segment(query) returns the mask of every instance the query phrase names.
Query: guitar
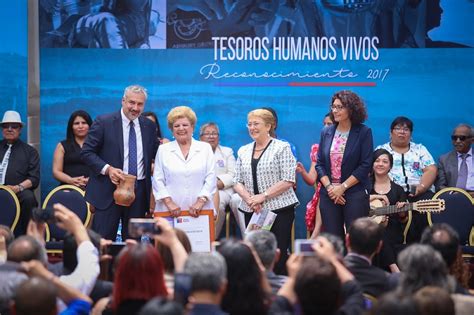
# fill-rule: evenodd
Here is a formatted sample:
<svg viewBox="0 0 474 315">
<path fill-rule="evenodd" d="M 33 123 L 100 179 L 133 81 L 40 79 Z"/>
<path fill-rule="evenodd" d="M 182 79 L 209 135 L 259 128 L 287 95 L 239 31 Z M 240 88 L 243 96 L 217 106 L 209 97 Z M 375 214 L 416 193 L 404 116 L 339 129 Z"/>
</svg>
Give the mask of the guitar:
<svg viewBox="0 0 474 315">
<path fill-rule="evenodd" d="M 382 222 L 383 216 L 391 214 L 409 211 L 417 211 L 421 213 L 437 213 L 445 210 L 445 199 L 434 199 L 422 200 L 412 203 L 407 203 L 403 206 L 399 208 L 395 205 L 383 206 L 382 201 L 378 199 L 374 199 L 370 204 L 371 209 L 369 211 L 369 215 L 372 220 L 379 224 Z"/>
</svg>

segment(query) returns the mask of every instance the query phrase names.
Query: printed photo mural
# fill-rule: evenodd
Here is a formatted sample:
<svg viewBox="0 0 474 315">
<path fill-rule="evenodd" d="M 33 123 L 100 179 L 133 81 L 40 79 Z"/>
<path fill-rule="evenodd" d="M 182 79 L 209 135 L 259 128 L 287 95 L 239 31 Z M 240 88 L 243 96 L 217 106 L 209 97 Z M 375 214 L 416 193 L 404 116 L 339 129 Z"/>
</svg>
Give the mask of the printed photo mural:
<svg viewBox="0 0 474 315">
<path fill-rule="evenodd" d="M 52 156 L 57 143 L 66 137 L 67 120 L 74 110 L 84 109 L 93 117 L 120 109 L 123 89 L 130 84 L 140 84 L 148 89 L 149 95 L 145 110 L 157 113 L 164 137 L 171 138 L 166 121 L 168 111 L 179 104 L 193 107 L 198 119 L 194 136 L 197 140 L 199 126 L 212 120 L 220 126 L 221 144 L 232 147 L 235 154 L 239 147 L 252 141 L 246 127 L 246 115 L 252 109 L 271 106 L 278 114 L 277 136 L 291 142 L 296 148 L 296 158 L 308 168 L 311 145 L 319 142 L 323 116 L 328 113 L 332 94 L 343 89 L 350 89 L 362 96 L 367 106 L 369 118 L 366 124 L 372 128 L 375 146 L 389 141 L 389 125 L 396 116 L 405 115 L 414 121 L 413 140 L 427 147 L 435 158 L 451 149 L 450 133 L 459 122 L 474 122 L 473 90 L 474 72 L 474 20 L 461 17 L 474 16 L 474 2 L 468 0 L 442 1 L 411 0 L 363 1 L 292 1 L 288 0 L 182 1 L 119 0 L 113 1 L 54 1 L 40 0 L 41 74 L 41 120 L 42 196 L 59 184 L 51 175 Z M 305 237 L 304 211 L 315 190 L 298 177 L 297 194 L 301 205 L 297 207 L 296 238 Z"/>
</svg>

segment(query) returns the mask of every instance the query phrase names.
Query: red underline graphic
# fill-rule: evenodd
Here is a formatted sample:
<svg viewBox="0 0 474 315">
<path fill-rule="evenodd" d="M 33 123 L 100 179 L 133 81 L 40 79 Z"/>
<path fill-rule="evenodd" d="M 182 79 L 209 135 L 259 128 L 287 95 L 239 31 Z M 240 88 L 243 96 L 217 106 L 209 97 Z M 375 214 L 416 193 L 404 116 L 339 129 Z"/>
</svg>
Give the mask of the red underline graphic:
<svg viewBox="0 0 474 315">
<path fill-rule="evenodd" d="M 375 87 L 377 82 L 267 82 L 263 82 L 220 82 L 214 83 L 215 86 L 224 87 Z"/>
<path fill-rule="evenodd" d="M 289 82 L 288 85 L 291 86 L 306 86 L 311 87 L 309 86 L 320 87 L 333 87 L 331 86 L 340 87 L 344 86 L 357 87 L 374 87 L 376 86 L 376 82 Z"/>
</svg>

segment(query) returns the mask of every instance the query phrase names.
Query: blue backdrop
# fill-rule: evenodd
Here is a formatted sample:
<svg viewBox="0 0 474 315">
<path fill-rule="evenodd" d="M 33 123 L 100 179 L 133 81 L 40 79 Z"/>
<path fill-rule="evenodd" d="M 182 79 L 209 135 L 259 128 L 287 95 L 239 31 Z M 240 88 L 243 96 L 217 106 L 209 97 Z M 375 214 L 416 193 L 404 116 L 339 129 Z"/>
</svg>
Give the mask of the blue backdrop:
<svg viewBox="0 0 474 315">
<path fill-rule="evenodd" d="M 8 30 L 5 28 L 0 34 L 0 89 L 2 92 L 2 99 L 0 102 L 0 120 L 6 110 L 17 110 L 25 123 L 27 119 L 27 45 L 27 0 L 18 1 L 0 0 L 0 21 L 4 21 L 8 26 Z M 26 142 L 27 132 L 26 125 L 22 132 L 21 137 Z"/>
<path fill-rule="evenodd" d="M 329 110 L 329 104 L 332 94 L 341 89 L 351 89 L 360 94 L 366 103 L 369 115 L 367 123 L 373 130 L 375 145 L 389 141 L 389 125 L 395 116 L 406 115 L 414 121 L 413 141 L 425 144 L 435 158 L 451 149 L 450 134 L 454 126 L 461 122 L 474 123 L 474 107 L 471 103 L 474 96 L 474 50 L 470 48 L 422 48 L 427 47 L 457 47 L 474 45 L 473 20 L 459 18 L 474 13 L 474 3 L 464 0 L 440 2 L 445 12 L 438 10 L 440 1 L 422 0 L 417 9 L 405 16 L 397 16 L 399 23 L 390 29 L 390 39 L 382 38 L 374 51 L 379 55 L 368 60 L 343 58 L 340 43 L 347 39 L 363 40 L 365 35 L 371 41 L 387 30 L 373 21 L 383 21 L 382 14 L 399 12 L 386 7 L 374 12 L 363 7 L 333 8 L 323 8 L 308 17 L 297 13 L 313 12 L 306 10 L 289 11 L 285 1 L 268 1 L 281 4 L 272 7 L 274 11 L 265 26 L 248 27 L 248 17 L 253 15 L 246 11 L 243 21 L 229 27 L 231 17 L 235 17 L 237 5 L 228 9 L 228 18 L 221 20 L 201 15 L 198 8 L 189 12 L 166 8 L 165 1 L 152 1 L 151 24 L 156 24 L 149 36 L 150 46 L 169 49 L 107 49 L 41 48 L 41 146 L 42 196 L 58 184 L 51 175 L 52 157 L 56 144 L 65 138 L 68 117 L 74 110 L 85 109 L 93 116 L 119 110 L 124 87 L 137 83 L 149 89 L 149 98 L 145 109 L 157 112 L 165 137 L 172 137 L 166 126 L 166 115 L 173 106 L 184 105 L 192 107 L 198 116 L 195 138 L 200 125 L 208 121 L 215 121 L 221 128 L 221 143 L 236 150 L 242 145 L 251 141 L 246 128 L 246 115 L 250 110 L 264 106 L 273 107 L 279 115 L 278 136 L 291 142 L 297 147 L 297 158 L 308 167 L 310 146 L 318 142 L 323 117 Z M 338 43 L 334 50 L 334 60 L 309 60 L 303 57 L 288 61 L 277 59 L 228 61 L 214 55 L 221 51 L 213 48 L 212 36 L 254 38 L 321 38 L 334 38 Z M 297 237 L 304 237 L 305 230 L 303 218 L 306 204 L 310 199 L 314 190 L 299 179 L 296 192 L 302 204 L 297 209 Z M 337 29 L 340 18 L 355 27 L 342 31 Z M 299 1 L 298 4 L 315 9 L 313 1 Z M 323 24 L 316 28 L 318 13 L 325 19 Z M 378 2 L 367 1 L 368 6 L 378 6 Z M 405 49 L 392 47 L 422 47 L 419 49 Z M 254 45 L 250 52 L 261 52 Z M 262 14 L 256 8 L 251 9 L 253 13 Z M 98 47 L 100 43 L 94 42 L 91 47 Z M 331 22 L 335 29 L 327 29 Z M 372 24 L 381 27 L 369 29 Z M 214 73 L 208 72 L 212 64 Z"/>
</svg>

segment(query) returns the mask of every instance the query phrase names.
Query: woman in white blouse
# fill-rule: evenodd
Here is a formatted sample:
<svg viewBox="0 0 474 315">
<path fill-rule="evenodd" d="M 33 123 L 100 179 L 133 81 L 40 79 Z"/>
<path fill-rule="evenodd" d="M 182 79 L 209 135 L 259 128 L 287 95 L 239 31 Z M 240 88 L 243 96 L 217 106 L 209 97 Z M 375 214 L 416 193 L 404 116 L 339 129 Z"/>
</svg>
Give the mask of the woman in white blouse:
<svg viewBox="0 0 474 315">
<path fill-rule="evenodd" d="M 275 128 L 275 119 L 271 112 L 265 109 L 257 109 L 249 112 L 247 125 L 250 136 L 254 141 L 238 149 L 234 190 L 243 198 L 238 210 L 245 212 L 245 220 L 247 225 L 253 213 L 258 213 L 265 209 L 278 214 L 270 230 L 275 234 L 281 254 L 281 258 L 275 267 L 275 272 L 284 274 L 287 253 L 291 240 L 291 229 L 295 214 L 294 209 L 298 202 L 293 186 L 295 182 L 296 161 L 291 151 L 289 143 L 271 137 L 270 133 Z"/>
<path fill-rule="evenodd" d="M 155 158 L 155 164 L 152 182 L 153 186 L 153 192 L 156 202 L 155 211 L 169 212 L 171 216 L 176 217 L 180 215 L 182 210 L 188 210 L 192 216 L 197 217 L 202 209 L 215 209 L 213 202 L 213 196 L 216 190 L 216 181 L 214 155 L 211 146 L 207 143 L 195 140 L 192 136 L 197 119 L 193 110 L 185 106 L 180 106 L 172 109 L 167 116 L 168 126 L 176 140 L 160 145 Z"/>
</svg>

